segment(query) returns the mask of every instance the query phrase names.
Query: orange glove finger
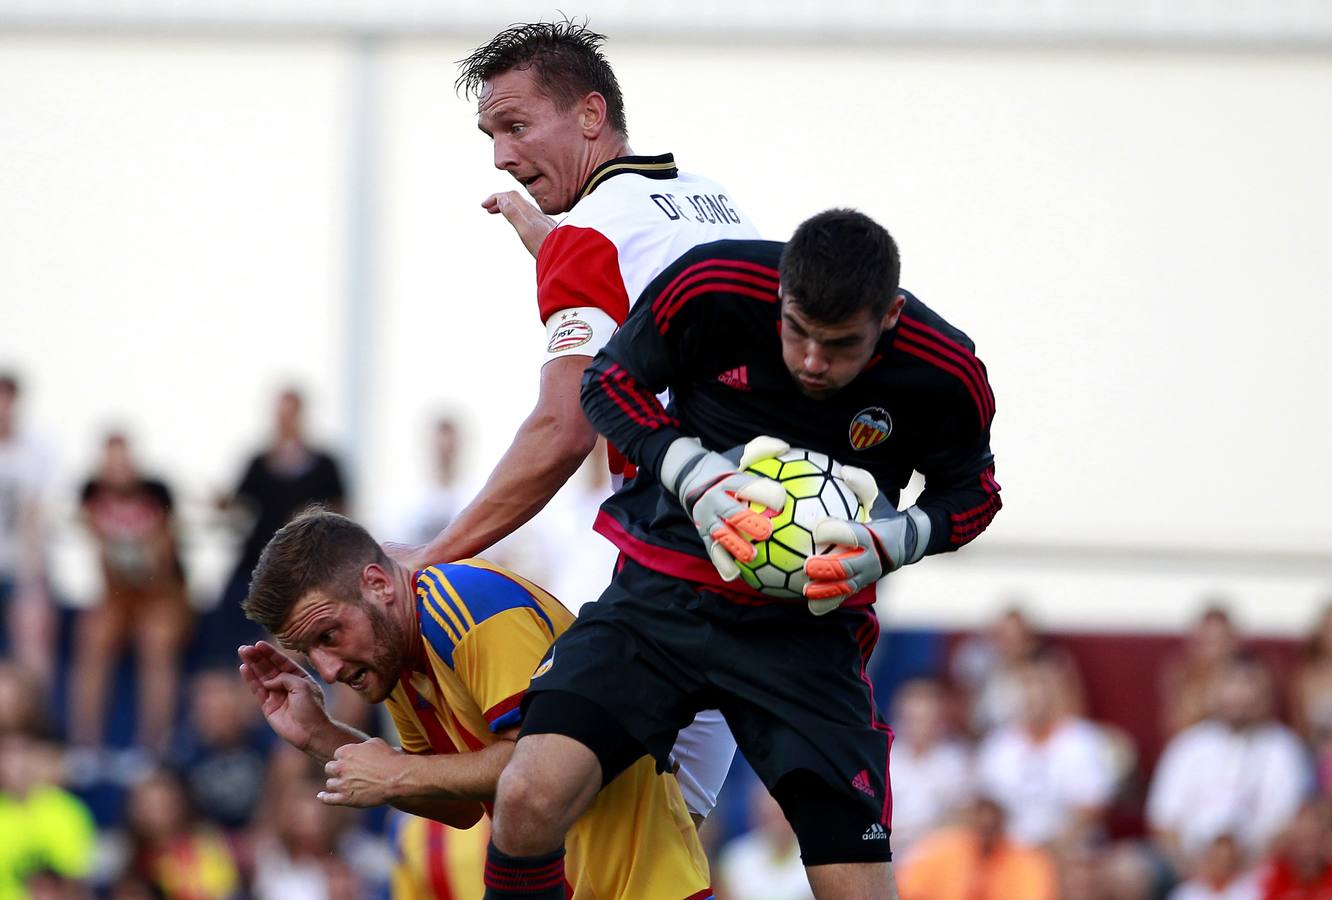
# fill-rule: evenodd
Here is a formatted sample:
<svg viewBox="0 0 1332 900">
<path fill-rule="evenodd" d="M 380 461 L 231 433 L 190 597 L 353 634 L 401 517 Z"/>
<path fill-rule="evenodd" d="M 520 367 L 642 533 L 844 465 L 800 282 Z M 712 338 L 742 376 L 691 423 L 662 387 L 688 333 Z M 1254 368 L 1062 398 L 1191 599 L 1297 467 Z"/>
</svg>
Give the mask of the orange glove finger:
<svg viewBox="0 0 1332 900">
<path fill-rule="evenodd" d="M 711 538 L 722 546 L 729 554 L 739 562 L 746 563 L 752 562 L 757 554 L 757 550 L 750 541 L 728 525 L 720 525 L 710 533 Z"/>
<path fill-rule="evenodd" d="M 830 599 L 841 596 L 849 596 L 854 592 L 851 583 L 844 581 L 838 582 L 811 582 L 804 587 L 803 594 L 807 599 L 816 600 Z"/>
<path fill-rule="evenodd" d="M 743 509 L 725 519 L 725 522 L 733 528 L 742 533 L 750 540 L 767 540 L 771 535 L 773 530 L 770 517 L 762 513 L 747 509 Z"/>
<path fill-rule="evenodd" d="M 812 579 L 820 581 L 830 581 L 849 577 L 850 571 L 842 564 L 841 560 L 857 556 L 865 552 L 864 548 L 855 548 L 841 553 L 815 556 L 810 557 L 805 561 L 804 568 L 805 573 Z"/>
</svg>

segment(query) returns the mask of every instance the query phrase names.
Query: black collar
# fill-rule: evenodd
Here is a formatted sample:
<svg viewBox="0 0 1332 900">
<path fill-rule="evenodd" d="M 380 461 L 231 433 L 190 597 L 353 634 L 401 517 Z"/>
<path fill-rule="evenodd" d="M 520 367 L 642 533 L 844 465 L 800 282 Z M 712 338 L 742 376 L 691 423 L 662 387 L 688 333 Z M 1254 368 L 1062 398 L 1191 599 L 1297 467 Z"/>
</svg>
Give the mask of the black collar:
<svg viewBox="0 0 1332 900">
<path fill-rule="evenodd" d="M 672 154 L 668 153 L 656 156 L 625 156 L 612 159 L 602 164 L 595 169 L 579 193 L 577 199 L 582 200 L 608 179 L 620 174 L 635 173 L 645 177 L 657 179 L 671 179 L 678 176 L 678 171 Z"/>
</svg>

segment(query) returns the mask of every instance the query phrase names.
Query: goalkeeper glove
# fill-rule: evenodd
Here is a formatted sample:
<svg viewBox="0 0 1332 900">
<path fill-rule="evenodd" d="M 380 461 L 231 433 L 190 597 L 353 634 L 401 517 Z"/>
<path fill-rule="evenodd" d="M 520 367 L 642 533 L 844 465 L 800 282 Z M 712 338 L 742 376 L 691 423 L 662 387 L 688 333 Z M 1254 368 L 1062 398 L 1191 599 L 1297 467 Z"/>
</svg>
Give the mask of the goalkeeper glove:
<svg viewBox="0 0 1332 900">
<path fill-rule="evenodd" d="M 775 481 L 743 470 L 758 460 L 778 456 L 790 449 L 789 445 L 775 438 L 759 436 L 746 445 L 737 464 L 721 454 L 706 450 L 696 438 L 682 436 L 670 444 L 663 459 L 660 474 L 660 482 L 678 498 L 697 529 L 710 558 L 724 581 L 734 580 L 741 573 L 736 561 L 749 563 L 757 556 L 753 541 L 766 540 L 772 533 L 770 517 L 749 507 L 751 501 L 763 505 L 775 514 L 783 509 L 787 495 L 785 489 Z"/>
<path fill-rule="evenodd" d="M 815 544 L 834 544 L 828 553 L 812 556 L 805 561 L 804 570 L 810 581 L 802 590 L 814 615 L 823 615 L 835 609 L 849 597 L 872 585 L 885 575 L 922 557 L 929 540 L 931 525 L 927 514 L 914 505 L 903 514 L 892 508 L 884 501 L 883 516 L 865 523 L 829 518 L 815 524 L 813 530 Z M 869 472 L 855 467 L 842 466 L 842 477 L 866 509 L 872 509 L 879 498 L 877 485 Z"/>
</svg>

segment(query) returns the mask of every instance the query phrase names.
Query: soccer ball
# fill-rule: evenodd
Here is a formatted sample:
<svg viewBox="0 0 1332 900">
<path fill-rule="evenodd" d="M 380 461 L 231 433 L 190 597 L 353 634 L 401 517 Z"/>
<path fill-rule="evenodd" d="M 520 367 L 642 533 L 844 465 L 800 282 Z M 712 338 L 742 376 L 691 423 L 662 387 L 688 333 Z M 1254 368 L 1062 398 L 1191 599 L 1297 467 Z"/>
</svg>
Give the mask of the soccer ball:
<svg viewBox="0 0 1332 900">
<path fill-rule="evenodd" d="M 802 568 L 807 556 L 828 552 L 830 545 L 815 546 L 812 530 L 817 521 L 830 517 L 865 522 L 870 517 L 868 511 L 841 477 L 841 464 L 820 452 L 792 449 L 779 456 L 760 460 L 748 467 L 747 471 L 770 478 L 783 486 L 789 498 L 783 510 L 772 518 L 773 533 L 769 539 L 754 543 L 758 554 L 751 563 L 738 563 L 743 582 L 769 596 L 785 599 L 803 599 L 802 589 L 809 581 Z M 763 512 L 765 507 L 751 503 L 752 510 Z"/>
</svg>

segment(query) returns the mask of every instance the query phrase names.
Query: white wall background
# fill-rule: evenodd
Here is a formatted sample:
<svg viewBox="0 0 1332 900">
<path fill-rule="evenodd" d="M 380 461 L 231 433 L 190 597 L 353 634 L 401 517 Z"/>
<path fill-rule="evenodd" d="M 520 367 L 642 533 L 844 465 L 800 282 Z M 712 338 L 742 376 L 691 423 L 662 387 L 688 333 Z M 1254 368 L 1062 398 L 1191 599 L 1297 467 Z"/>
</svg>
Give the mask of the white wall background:
<svg viewBox="0 0 1332 900">
<path fill-rule="evenodd" d="M 1006 508 L 977 546 L 896 576 L 887 608 L 902 622 L 972 623 L 1017 591 L 1052 624 L 1172 628 L 1189 617 L 1202 590 L 1230 589 L 1255 631 L 1301 631 L 1332 580 L 1332 430 L 1325 418 L 1332 362 L 1323 345 L 1330 328 L 1332 160 L 1332 54 L 1313 52 L 673 43 L 618 40 L 608 47 L 626 94 L 635 151 L 674 151 L 681 165 L 722 180 L 772 238 L 784 238 L 803 217 L 833 204 L 857 205 L 889 226 L 904 249 L 904 284 L 974 337 L 999 396 L 994 442 Z M 271 389 L 290 379 L 311 389 L 315 431 L 331 443 L 347 443 L 347 341 L 360 340 L 366 353 L 357 506 L 368 522 L 389 523 L 425 480 L 426 418 L 444 408 L 467 418 L 471 474 L 482 478 L 534 400 L 541 331 L 533 306 L 532 263 L 503 223 L 479 210 L 482 198 L 512 183 L 494 169 L 469 105 L 453 96 L 454 62 L 482 38 L 383 41 L 373 64 L 372 329 L 362 336 L 345 334 L 355 49 L 335 38 L 0 35 L 0 367 L 17 367 L 28 378 L 27 419 L 60 448 L 67 491 L 83 472 L 106 423 L 129 423 L 147 461 L 196 500 L 230 483 L 267 424 Z"/>
</svg>

